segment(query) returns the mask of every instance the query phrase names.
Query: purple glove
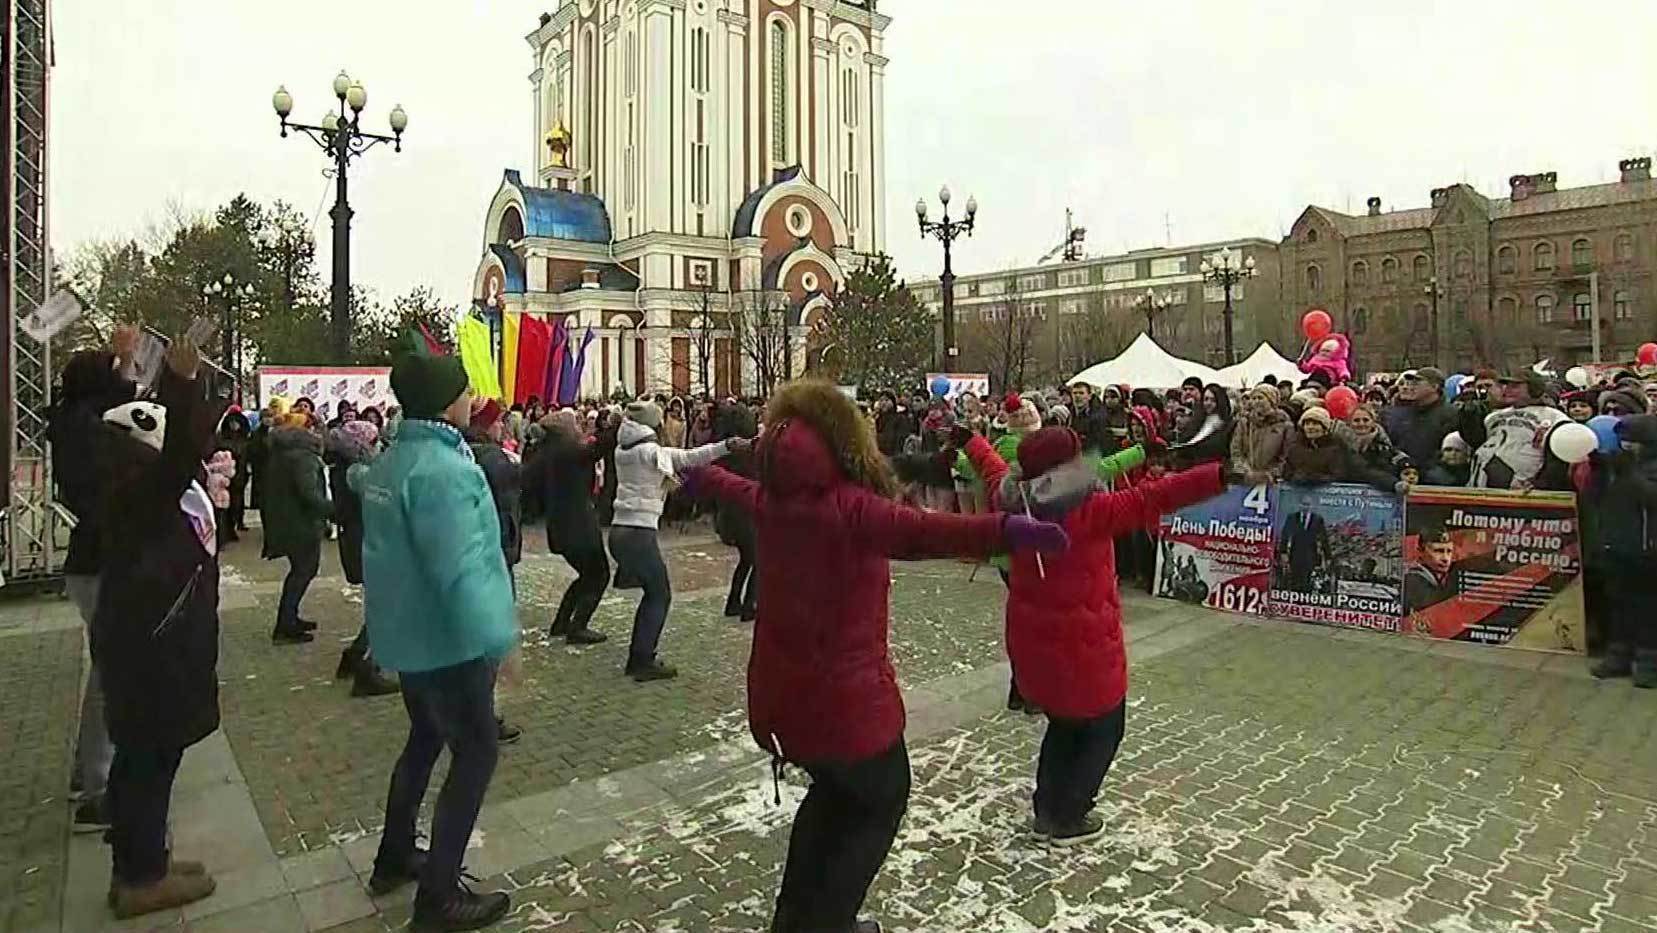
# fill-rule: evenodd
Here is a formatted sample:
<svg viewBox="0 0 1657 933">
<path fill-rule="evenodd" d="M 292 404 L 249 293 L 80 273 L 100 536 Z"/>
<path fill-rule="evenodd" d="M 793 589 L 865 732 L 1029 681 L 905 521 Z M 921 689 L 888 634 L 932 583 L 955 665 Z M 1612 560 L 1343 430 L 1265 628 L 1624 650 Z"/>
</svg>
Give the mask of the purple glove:
<svg viewBox="0 0 1657 933">
<path fill-rule="evenodd" d="M 677 477 L 680 492 L 692 499 L 698 499 L 705 492 L 707 467 L 696 467 L 680 472 Z"/>
<path fill-rule="evenodd" d="M 1061 553 L 1068 550 L 1070 542 L 1067 533 L 1058 525 L 1019 514 L 1012 514 L 1007 516 L 1003 526 L 1002 536 L 1011 551 L 1031 550 Z"/>
</svg>

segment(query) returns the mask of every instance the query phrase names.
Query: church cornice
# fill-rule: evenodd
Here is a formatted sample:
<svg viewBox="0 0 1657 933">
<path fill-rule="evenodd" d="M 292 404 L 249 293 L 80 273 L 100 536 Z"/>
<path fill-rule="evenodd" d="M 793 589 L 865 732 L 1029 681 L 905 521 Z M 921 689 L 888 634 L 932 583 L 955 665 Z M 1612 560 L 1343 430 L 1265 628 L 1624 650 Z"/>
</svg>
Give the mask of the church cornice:
<svg viewBox="0 0 1657 933">
<path fill-rule="evenodd" d="M 824 55 L 831 53 L 835 50 L 836 46 L 833 41 L 825 38 L 818 37 L 811 40 L 811 45 L 814 50 Z"/>
<path fill-rule="evenodd" d="M 748 25 L 749 21 L 748 17 L 744 14 L 728 10 L 720 10 L 717 14 L 717 20 L 731 27 L 739 29 L 745 29 Z"/>
<path fill-rule="evenodd" d="M 832 18 L 853 23 L 878 32 L 884 31 L 891 23 L 890 17 L 838 0 L 799 0 L 802 5 L 811 9 L 823 11 Z"/>
<path fill-rule="evenodd" d="M 538 67 L 528 75 L 528 80 L 532 83 L 539 83 L 542 79 L 544 75 L 544 68 Z"/>
<path fill-rule="evenodd" d="M 658 12 L 658 8 L 665 8 L 665 11 L 683 11 L 687 9 L 686 0 L 639 0 L 639 13 L 643 15 Z"/>
<path fill-rule="evenodd" d="M 613 37 L 620 29 L 622 18 L 620 15 L 614 15 L 600 26 L 601 33 L 607 37 Z"/>
<path fill-rule="evenodd" d="M 578 13 L 578 6 L 572 3 L 562 7 L 545 23 L 525 37 L 528 45 L 538 53 L 549 42 L 567 29 Z"/>
<path fill-rule="evenodd" d="M 884 68 L 888 65 L 890 60 L 885 56 L 873 53 L 866 53 L 863 58 L 864 62 L 875 68 Z"/>
</svg>

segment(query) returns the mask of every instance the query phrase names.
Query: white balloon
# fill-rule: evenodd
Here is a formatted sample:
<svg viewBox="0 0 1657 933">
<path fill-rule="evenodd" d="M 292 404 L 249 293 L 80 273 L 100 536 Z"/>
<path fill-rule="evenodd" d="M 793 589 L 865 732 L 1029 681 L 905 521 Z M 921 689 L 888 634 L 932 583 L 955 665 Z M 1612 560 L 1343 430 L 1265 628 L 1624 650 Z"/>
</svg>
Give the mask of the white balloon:
<svg viewBox="0 0 1657 933">
<path fill-rule="evenodd" d="M 1574 366 L 1567 371 L 1565 375 L 1566 381 L 1576 388 L 1586 388 L 1589 383 L 1589 375 L 1586 369 L 1580 366 Z"/>
<path fill-rule="evenodd" d="M 1571 422 L 1562 424 L 1555 428 L 1549 438 L 1549 448 L 1554 455 L 1566 463 L 1573 464 L 1584 461 L 1598 446 L 1597 435 L 1586 425 Z"/>
</svg>

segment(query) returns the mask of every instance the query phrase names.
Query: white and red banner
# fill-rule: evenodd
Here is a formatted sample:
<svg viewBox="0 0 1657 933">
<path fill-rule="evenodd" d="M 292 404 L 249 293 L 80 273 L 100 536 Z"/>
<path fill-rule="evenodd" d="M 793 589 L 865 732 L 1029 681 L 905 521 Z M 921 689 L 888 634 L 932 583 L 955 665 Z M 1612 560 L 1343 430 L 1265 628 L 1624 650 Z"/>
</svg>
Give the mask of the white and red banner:
<svg viewBox="0 0 1657 933">
<path fill-rule="evenodd" d="M 1232 612 L 1259 614 L 1266 612 L 1274 557 L 1272 521 L 1276 491 L 1274 486 L 1231 486 L 1221 495 L 1162 517 L 1161 521 L 1154 594 L 1160 596 Z"/>
<path fill-rule="evenodd" d="M 301 398 L 309 398 L 314 402 L 317 413 L 325 420 L 332 419 L 342 401 L 349 401 L 360 411 L 370 407 L 385 410 L 397 404 L 390 388 L 390 367 L 298 367 L 273 366 L 258 368 L 258 403 L 262 408 L 274 397 L 281 396 L 291 403 Z"/>
</svg>

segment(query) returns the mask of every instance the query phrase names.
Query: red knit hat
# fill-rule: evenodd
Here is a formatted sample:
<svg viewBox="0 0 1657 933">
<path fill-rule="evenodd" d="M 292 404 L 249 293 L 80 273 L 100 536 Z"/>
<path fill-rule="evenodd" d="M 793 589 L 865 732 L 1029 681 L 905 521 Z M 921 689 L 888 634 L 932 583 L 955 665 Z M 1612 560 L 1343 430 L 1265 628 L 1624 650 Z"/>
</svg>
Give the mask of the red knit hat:
<svg viewBox="0 0 1657 933">
<path fill-rule="evenodd" d="M 504 410 L 497 400 L 489 399 L 473 413 L 470 419 L 470 425 L 473 430 L 480 431 L 486 431 L 502 418 Z"/>
<path fill-rule="evenodd" d="M 1017 458 L 1024 480 L 1033 479 L 1053 468 L 1070 461 L 1080 454 L 1082 445 L 1076 432 L 1066 427 L 1046 427 L 1031 433 L 1022 440 L 1017 449 Z"/>
</svg>

